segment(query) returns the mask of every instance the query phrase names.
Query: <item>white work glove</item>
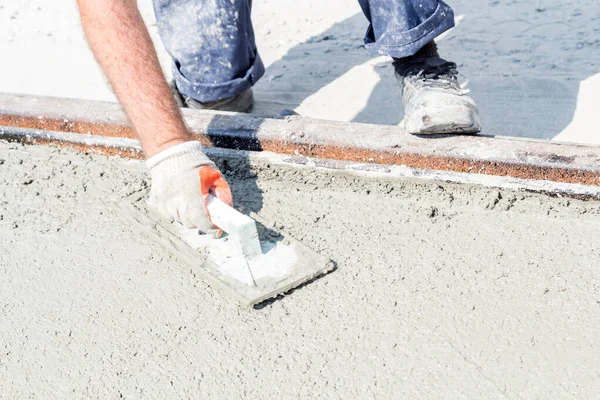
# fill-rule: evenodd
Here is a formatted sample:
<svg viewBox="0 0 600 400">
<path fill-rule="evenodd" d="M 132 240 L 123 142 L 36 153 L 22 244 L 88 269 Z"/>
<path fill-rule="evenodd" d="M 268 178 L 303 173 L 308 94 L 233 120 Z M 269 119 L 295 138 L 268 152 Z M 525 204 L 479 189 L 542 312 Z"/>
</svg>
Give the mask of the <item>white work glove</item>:
<svg viewBox="0 0 600 400">
<path fill-rule="evenodd" d="M 231 195 L 229 187 L 212 161 L 204 154 L 202 145 L 196 141 L 189 141 L 169 148 L 149 158 L 146 163 L 151 172 L 152 183 L 149 203 L 159 211 L 166 219 L 179 221 L 187 228 L 196 228 L 208 234 L 219 237 L 222 232 L 212 224 L 205 206 L 207 198 L 209 192 L 227 203 L 231 204 Z"/>
</svg>

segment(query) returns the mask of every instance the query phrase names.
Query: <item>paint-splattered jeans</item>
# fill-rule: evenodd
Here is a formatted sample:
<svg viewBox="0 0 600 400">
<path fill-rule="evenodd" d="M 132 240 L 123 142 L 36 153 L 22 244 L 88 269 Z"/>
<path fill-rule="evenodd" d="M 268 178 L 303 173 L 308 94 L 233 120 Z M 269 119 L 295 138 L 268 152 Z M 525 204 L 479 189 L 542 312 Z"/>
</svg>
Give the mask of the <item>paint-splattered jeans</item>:
<svg viewBox="0 0 600 400">
<path fill-rule="evenodd" d="M 246 90 L 258 81 L 264 73 L 264 66 L 257 51 L 250 15 L 252 0 L 153 0 L 158 27 L 165 47 L 174 60 L 173 72 L 177 87 L 181 93 L 202 102 L 216 101 L 234 96 Z M 400 57 L 412 55 L 427 43 L 454 25 L 453 10 L 441 0 L 358 0 L 363 11 L 370 23 L 365 39 L 366 48 L 373 54 Z"/>
</svg>

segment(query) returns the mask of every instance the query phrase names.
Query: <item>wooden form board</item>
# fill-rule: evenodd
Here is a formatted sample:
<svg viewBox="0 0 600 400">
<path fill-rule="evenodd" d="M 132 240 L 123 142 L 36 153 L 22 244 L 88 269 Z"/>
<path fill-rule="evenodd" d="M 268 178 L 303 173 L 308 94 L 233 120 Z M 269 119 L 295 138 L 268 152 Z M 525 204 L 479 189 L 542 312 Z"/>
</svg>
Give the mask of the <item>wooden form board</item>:
<svg viewBox="0 0 600 400">
<path fill-rule="evenodd" d="M 397 127 L 367 124 L 316 120 L 298 117 L 289 117 L 284 119 L 264 118 L 255 115 L 183 109 L 186 122 L 196 138 L 206 146 L 237 150 L 266 151 L 293 156 L 301 156 L 322 160 L 385 165 L 399 165 L 418 169 L 509 177 L 528 180 L 540 180 L 579 185 L 600 186 L 600 147 L 535 140 L 525 140 L 507 137 L 471 136 L 412 136 Z M 84 150 L 142 158 L 141 152 L 130 144 L 135 135 L 126 116 L 117 103 L 0 93 L 0 126 L 42 131 L 55 131 L 67 133 L 58 141 L 50 135 L 29 135 L 31 143 L 48 143 Z M 15 135 L 13 131 L 0 129 L 0 137 L 27 141 L 27 134 Z M 119 138 L 124 145 L 114 144 L 109 147 L 103 146 L 101 141 L 93 138 Z M 68 140 L 75 135 L 86 135 L 90 140 Z"/>
</svg>

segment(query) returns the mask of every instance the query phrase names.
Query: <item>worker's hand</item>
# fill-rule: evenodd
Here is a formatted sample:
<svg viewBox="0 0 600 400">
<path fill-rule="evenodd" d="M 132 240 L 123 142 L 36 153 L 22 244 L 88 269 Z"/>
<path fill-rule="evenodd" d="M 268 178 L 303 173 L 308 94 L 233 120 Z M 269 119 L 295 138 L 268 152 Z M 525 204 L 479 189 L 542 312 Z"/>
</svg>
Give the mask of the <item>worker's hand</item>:
<svg viewBox="0 0 600 400">
<path fill-rule="evenodd" d="M 180 222 L 187 228 L 196 228 L 208 234 L 219 237 L 222 232 L 212 224 L 206 207 L 206 203 L 209 193 L 231 205 L 232 201 L 229 187 L 214 164 L 203 152 L 201 144 L 195 141 L 191 141 L 173 146 L 147 159 L 147 165 L 151 170 L 152 184 L 150 198 L 150 204 L 154 207 L 166 218 Z"/>
</svg>

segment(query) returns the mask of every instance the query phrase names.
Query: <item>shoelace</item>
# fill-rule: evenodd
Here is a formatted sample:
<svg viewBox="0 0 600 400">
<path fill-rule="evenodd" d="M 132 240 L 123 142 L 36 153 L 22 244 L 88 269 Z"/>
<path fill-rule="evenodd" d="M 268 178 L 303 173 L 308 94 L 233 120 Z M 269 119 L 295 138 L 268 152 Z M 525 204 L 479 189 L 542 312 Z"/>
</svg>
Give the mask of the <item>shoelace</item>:
<svg viewBox="0 0 600 400">
<path fill-rule="evenodd" d="M 406 79 L 410 80 L 414 86 L 422 88 L 426 87 L 431 88 L 450 89 L 458 91 L 462 94 L 466 94 L 471 91 L 467 88 L 468 83 L 468 79 L 458 72 L 456 63 L 447 61 L 438 57 L 434 57 L 427 59 L 419 59 L 403 64 L 395 64 L 397 72 Z"/>
<path fill-rule="evenodd" d="M 457 65 L 453 62 L 446 62 L 439 64 L 433 64 L 430 60 L 426 60 L 423 68 L 419 71 L 418 75 L 422 76 L 426 79 L 449 80 L 455 80 L 458 74 Z"/>
<path fill-rule="evenodd" d="M 452 62 L 434 63 L 429 60 L 425 60 L 424 63 L 415 65 L 411 72 L 415 78 L 415 83 L 423 87 L 456 88 L 458 81 L 457 82 L 458 73 L 456 64 Z"/>
<path fill-rule="evenodd" d="M 415 78 L 414 83 L 422 87 L 445 88 L 452 88 L 461 91 L 463 95 L 471 92 L 467 87 L 469 80 L 458 72 L 456 63 L 443 60 L 444 61 L 440 63 L 435 60 L 427 59 L 423 63 L 415 64 L 411 69 L 411 74 Z M 459 82 L 459 75 L 463 79 Z"/>
</svg>

